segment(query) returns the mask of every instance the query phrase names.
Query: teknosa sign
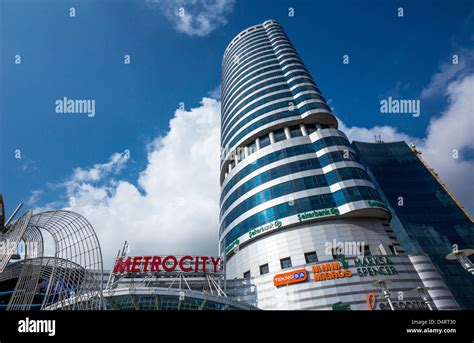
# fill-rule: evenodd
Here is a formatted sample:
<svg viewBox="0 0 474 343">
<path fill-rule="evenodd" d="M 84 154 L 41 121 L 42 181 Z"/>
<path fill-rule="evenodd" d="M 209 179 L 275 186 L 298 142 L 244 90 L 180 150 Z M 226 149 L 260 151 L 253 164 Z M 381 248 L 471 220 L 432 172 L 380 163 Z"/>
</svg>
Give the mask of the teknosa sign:
<svg viewBox="0 0 474 343">
<path fill-rule="evenodd" d="M 121 257 L 117 259 L 112 273 L 135 273 L 158 272 L 163 272 L 167 273 L 172 272 L 186 272 L 193 273 L 204 272 L 217 273 L 220 269 L 220 258 L 212 256 L 178 256 L 171 255 L 167 256 L 147 256 Z"/>
<path fill-rule="evenodd" d="M 302 268 L 304 269 L 300 269 L 287 272 L 275 275 L 274 278 L 274 285 L 277 287 L 290 284 L 302 282 L 307 280 L 308 276 L 306 269 Z"/>
</svg>

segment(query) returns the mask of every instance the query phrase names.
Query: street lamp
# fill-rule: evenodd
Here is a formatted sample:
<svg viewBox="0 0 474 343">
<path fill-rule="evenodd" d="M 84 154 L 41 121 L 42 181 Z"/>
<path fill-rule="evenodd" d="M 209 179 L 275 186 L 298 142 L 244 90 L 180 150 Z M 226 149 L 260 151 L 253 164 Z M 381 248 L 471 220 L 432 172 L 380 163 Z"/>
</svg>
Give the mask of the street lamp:
<svg viewBox="0 0 474 343">
<path fill-rule="evenodd" d="M 421 297 L 423 301 L 428 307 L 430 311 L 433 311 L 433 309 L 430 303 L 430 300 L 429 295 L 426 288 L 422 287 L 418 287 L 412 290 L 418 292 Z"/>
<path fill-rule="evenodd" d="M 392 311 L 394 311 L 395 310 L 390 298 L 390 293 L 387 288 L 387 286 L 391 284 L 393 282 L 390 280 L 378 280 L 374 282 L 373 281 L 372 286 L 376 288 L 380 288 Z"/>
<path fill-rule="evenodd" d="M 474 275 L 474 265 L 467 256 L 474 254 L 474 250 L 472 249 L 461 249 L 463 250 L 458 250 L 447 255 L 446 254 L 446 259 L 449 260 L 458 260 L 459 262 L 465 270 Z"/>
</svg>

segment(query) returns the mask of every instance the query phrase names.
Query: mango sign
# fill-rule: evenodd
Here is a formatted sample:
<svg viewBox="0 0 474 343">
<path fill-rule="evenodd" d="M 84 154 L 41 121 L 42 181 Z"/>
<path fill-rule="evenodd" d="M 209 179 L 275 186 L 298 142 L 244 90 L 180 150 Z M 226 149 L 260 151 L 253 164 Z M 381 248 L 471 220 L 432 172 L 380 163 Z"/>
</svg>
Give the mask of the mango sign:
<svg viewBox="0 0 474 343">
<path fill-rule="evenodd" d="M 299 270 L 294 270 L 289 272 L 278 274 L 274 276 L 274 285 L 277 287 L 290 284 L 302 282 L 307 280 L 308 276 L 306 269 L 297 269 Z"/>
</svg>

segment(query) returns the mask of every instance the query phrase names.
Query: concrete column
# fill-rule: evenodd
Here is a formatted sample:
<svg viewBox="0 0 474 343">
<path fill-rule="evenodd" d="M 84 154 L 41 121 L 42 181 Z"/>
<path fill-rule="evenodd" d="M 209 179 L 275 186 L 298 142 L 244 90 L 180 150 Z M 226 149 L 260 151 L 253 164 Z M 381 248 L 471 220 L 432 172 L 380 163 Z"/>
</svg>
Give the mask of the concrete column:
<svg viewBox="0 0 474 343">
<path fill-rule="evenodd" d="M 244 151 L 245 157 L 246 159 L 249 155 L 249 150 L 248 146 L 245 146 Z"/>
<path fill-rule="evenodd" d="M 272 132 L 270 132 L 269 135 L 270 143 L 273 144 L 275 143 L 274 133 Z"/>
<path fill-rule="evenodd" d="M 307 136 L 308 134 L 308 133 L 305 126 L 303 125 L 305 124 L 300 124 L 300 128 L 303 134 L 303 136 Z"/>
</svg>

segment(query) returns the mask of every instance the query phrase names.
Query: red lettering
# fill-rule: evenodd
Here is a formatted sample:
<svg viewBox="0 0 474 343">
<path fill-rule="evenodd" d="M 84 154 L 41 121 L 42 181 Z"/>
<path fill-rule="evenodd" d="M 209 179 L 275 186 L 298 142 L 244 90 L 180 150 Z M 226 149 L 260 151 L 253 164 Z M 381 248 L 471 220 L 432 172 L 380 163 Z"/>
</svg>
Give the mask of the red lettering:
<svg viewBox="0 0 474 343">
<path fill-rule="evenodd" d="M 121 258 L 117 259 L 116 264 L 113 270 L 113 273 L 116 273 L 130 272 L 130 265 L 131 259 L 132 258 L 128 257 L 125 262 L 124 264 L 123 262 L 123 258 Z"/>
<path fill-rule="evenodd" d="M 204 272 L 206 272 L 207 263 L 208 257 L 206 256 L 202 256 L 201 259 L 203 265 L 202 270 Z"/>
<path fill-rule="evenodd" d="M 176 267 L 178 263 L 176 257 L 174 256 L 168 256 L 164 258 L 162 265 L 163 265 L 163 269 L 167 272 L 172 272 Z M 167 264 L 168 259 L 173 261 L 173 265 L 172 267 L 168 267 Z"/>
<path fill-rule="evenodd" d="M 143 272 L 147 272 L 148 270 L 148 266 L 149 262 L 152 257 L 150 256 L 144 256 L 143 259 L 144 261 Z"/>
<path fill-rule="evenodd" d="M 136 273 L 140 272 L 140 270 L 139 266 L 141 262 L 141 256 L 138 256 L 133 258 L 133 262 L 131 270 L 132 273 Z"/>
<path fill-rule="evenodd" d="M 220 258 L 219 257 L 215 259 L 215 258 L 211 256 L 211 262 L 213 263 L 214 269 L 214 273 L 218 272 L 217 271 L 217 268 L 220 262 Z"/>
<path fill-rule="evenodd" d="M 198 272 L 199 262 L 199 257 L 195 257 L 195 267 L 194 271 L 197 272 Z"/>
<path fill-rule="evenodd" d="M 219 271 L 221 263 L 221 258 L 212 256 L 192 256 L 188 255 L 181 257 L 178 262 L 177 256 L 170 255 L 165 257 L 161 256 L 147 256 L 123 257 L 117 258 L 115 265 L 113 269 L 113 273 L 128 273 L 153 272 L 173 272 L 179 265 L 179 269 L 184 272 L 202 272 L 206 273 L 208 270 L 208 262 L 214 266 L 209 268 L 209 271 L 216 273 Z M 200 264 L 202 264 L 202 268 L 200 268 Z M 160 269 L 162 265 L 162 271 Z M 194 261 L 194 266 L 192 265 Z"/>
<path fill-rule="evenodd" d="M 180 269 L 184 272 L 189 272 L 193 269 L 190 265 L 190 267 L 184 267 L 183 262 L 186 260 L 191 260 L 191 262 L 193 258 L 190 256 L 185 256 L 183 257 L 182 257 L 179 263 L 179 265 Z"/>
<path fill-rule="evenodd" d="M 159 266 L 161 262 L 161 257 L 159 256 L 153 256 L 151 266 L 151 271 L 154 272 L 160 272 L 160 270 Z"/>
</svg>

